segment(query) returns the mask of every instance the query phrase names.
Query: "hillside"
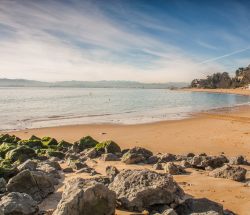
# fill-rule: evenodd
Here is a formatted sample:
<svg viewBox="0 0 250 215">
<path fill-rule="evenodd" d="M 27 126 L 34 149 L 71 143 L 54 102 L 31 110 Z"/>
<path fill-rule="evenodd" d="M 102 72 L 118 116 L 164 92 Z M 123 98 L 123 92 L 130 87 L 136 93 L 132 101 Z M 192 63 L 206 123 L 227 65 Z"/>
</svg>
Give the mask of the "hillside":
<svg viewBox="0 0 250 215">
<path fill-rule="evenodd" d="M 43 82 L 31 80 L 19 79 L 0 79 L 0 87 L 60 87 L 91 88 L 135 88 L 156 89 L 177 88 L 185 87 L 188 86 L 188 83 L 180 82 L 157 83 L 145 83 L 129 81 L 73 81 L 51 82 Z"/>
</svg>

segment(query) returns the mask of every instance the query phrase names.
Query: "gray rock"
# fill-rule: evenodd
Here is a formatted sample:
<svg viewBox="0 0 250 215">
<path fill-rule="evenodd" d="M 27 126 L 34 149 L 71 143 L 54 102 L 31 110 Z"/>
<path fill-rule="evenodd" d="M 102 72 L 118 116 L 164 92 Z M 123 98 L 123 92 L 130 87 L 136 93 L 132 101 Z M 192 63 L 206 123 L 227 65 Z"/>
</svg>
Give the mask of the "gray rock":
<svg viewBox="0 0 250 215">
<path fill-rule="evenodd" d="M 119 161 L 120 160 L 115 154 L 111 153 L 106 153 L 108 154 L 102 154 L 100 158 L 101 160 L 106 161 Z"/>
<path fill-rule="evenodd" d="M 119 172 L 117 168 L 113 166 L 107 166 L 106 169 L 106 174 L 110 179 L 111 183 L 113 181 L 116 176 Z"/>
<path fill-rule="evenodd" d="M 190 159 L 186 160 L 189 162 L 190 162 L 191 166 L 195 168 L 205 169 L 206 167 L 210 167 L 214 169 L 215 168 L 222 167 L 224 164 L 228 162 L 228 160 L 224 155 L 216 156 L 209 156 L 202 154 L 201 155 L 195 156 Z"/>
<path fill-rule="evenodd" d="M 58 169 L 56 169 L 50 165 L 46 163 L 42 165 L 38 165 L 40 166 L 36 169 L 39 171 L 42 171 L 43 172 L 48 176 L 50 177 L 51 181 L 54 185 L 58 185 L 59 184 L 59 180 L 57 180 L 61 178 L 59 172 L 56 170 Z"/>
<path fill-rule="evenodd" d="M 88 215 L 112 215 L 115 213 L 116 201 L 116 196 L 114 192 L 109 190 L 108 188 L 101 183 L 97 183 L 96 181 L 92 180 L 85 180 L 81 178 L 76 178 L 67 182 L 65 186 L 62 198 L 53 214 L 54 215 L 83 215 L 81 214 Z"/>
<path fill-rule="evenodd" d="M 147 161 L 148 164 L 155 164 L 159 161 L 159 157 L 156 155 L 152 155 L 154 156 L 150 156 Z"/>
<path fill-rule="evenodd" d="M 202 199 L 188 199 L 184 202 L 176 207 L 175 208 L 175 212 L 176 210 L 177 214 L 186 215 L 194 215 L 194 214 L 198 215 L 203 215 L 207 214 L 212 215 L 218 214 L 216 215 L 222 215 L 224 214 L 222 205 L 205 198 L 200 198 Z"/>
<path fill-rule="evenodd" d="M 63 172 L 66 173 L 70 173 L 74 172 L 73 168 L 69 167 L 67 167 L 63 169 Z"/>
<path fill-rule="evenodd" d="M 87 166 L 85 163 L 76 161 L 72 161 L 71 163 L 70 161 L 70 167 L 76 170 L 79 170 Z"/>
<path fill-rule="evenodd" d="M 166 153 L 166 154 L 161 155 L 159 161 L 160 162 L 164 163 L 165 162 L 171 162 L 176 160 L 176 156 L 170 153 Z"/>
<path fill-rule="evenodd" d="M 0 178 L 0 194 L 3 193 L 7 192 L 6 191 L 6 186 L 7 184 L 4 178 Z"/>
<path fill-rule="evenodd" d="M 37 167 L 37 162 L 33 161 L 29 159 L 30 160 L 27 160 L 23 163 L 21 164 L 17 167 L 19 171 L 22 171 L 27 169 L 31 171 L 35 171 Z"/>
<path fill-rule="evenodd" d="M 37 202 L 32 199 L 32 197 L 27 194 L 24 193 L 12 192 L 2 198 L 0 202 L 0 207 L 2 210 L 4 215 L 36 215 L 39 210 L 37 203 Z"/>
<path fill-rule="evenodd" d="M 122 157 L 122 161 L 127 164 L 132 164 L 143 163 L 141 162 L 145 163 L 148 161 L 146 160 L 154 154 L 150 151 L 144 148 L 140 147 L 134 147 L 126 152 Z"/>
<path fill-rule="evenodd" d="M 154 164 L 152 168 L 156 170 L 163 170 L 163 167 L 161 163 L 157 163 L 155 164 Z"/>
<path fill-rule="evenodd" d="M 92 159 L 98 157 L 98 151 L 94 148 L 90 148 L 92 149 L 87 149 L 85 153 L 84 154 L 86 157 Z"/>
<path fill-rule="evenodd" d="M 190 168 L 193 166 L 190 164 L 191 163 L 185 160 L 184 160 L 180 162 L 180 166 L 184 167 L 185 168 Z"/>
<path fill-rule="evenodd" d="M 234 165 L 243 165 L 248 163 L 243 156 L 240 155 L 240 156 L 233 157 L 229 158 L 229 164 Z"/>
<path fill-rule="evenodd" d="M 227 164 L 220 168 L 218 168 L 210 172 L 209 175 L 210 176 L 217 178 L 224 178 L 233 180 L 238 181 L 240 182 L 245 180 L 247 170 L 241 167 L 237 166 L 238 167 L 231 166 Z"/>
<path fill-rule="evenodd" d="M 162 174 L 147 170 L 123 170 L 115 177 L 113 182 L 109 185 L 109 189 L 115 191 L 117 195 L 117 200 L 121 208 L 132 211 L 138 211 L 140 212 L 155 205 L 168 204 L 166 205 L 174 204 L 178 204 L 184 195 L 183 191 L 173 179 L 171 175 L 166 174 Z"/>
<path fill-rule="evenodd" d="M 164 164 L 164 169 L 166 173 L 168 173 L 172 175 L 178 175 L 186 173 L 185 169 L 181 166 L 179 165 L 177 165 L 171 162 L 167 163 L 165 166 Z"/>
<path fill-rule="evenodd" d="M 34 200 L 40 202 L 51 193 L 53 193 L 55 189 L 53 184 L 48 176 L 42 172 L 38 171 L 34 171 L 24 170 L 9 180 L 8 184 L 7 185 L 7 190 L 10 192 L 17 192 L 29 194 Z"/>
</svg>

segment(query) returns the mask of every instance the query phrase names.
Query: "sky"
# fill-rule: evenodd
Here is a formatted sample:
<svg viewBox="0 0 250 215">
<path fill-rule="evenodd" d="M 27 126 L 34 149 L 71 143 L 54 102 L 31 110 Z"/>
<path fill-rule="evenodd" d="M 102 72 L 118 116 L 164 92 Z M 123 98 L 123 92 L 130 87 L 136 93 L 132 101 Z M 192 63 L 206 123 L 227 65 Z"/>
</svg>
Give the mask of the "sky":
<svg viewBox="0 0 250 215">
<path fill-rule="evenodd" d="M 195 78 L 203 78 L 212 73 L 228 71 L 232 76 L 238 67 L 244 67 L 250 65 L 250 1 L 232 0 L 212 0 L 208 1 L 190 0 L 74 0 L 0 0 L 0 78 L 17 78 L 46 81 L 78 80 L 83 81 L 110 80 L 125 80 L 145 82 L 188 82 Z"/>
</svg>

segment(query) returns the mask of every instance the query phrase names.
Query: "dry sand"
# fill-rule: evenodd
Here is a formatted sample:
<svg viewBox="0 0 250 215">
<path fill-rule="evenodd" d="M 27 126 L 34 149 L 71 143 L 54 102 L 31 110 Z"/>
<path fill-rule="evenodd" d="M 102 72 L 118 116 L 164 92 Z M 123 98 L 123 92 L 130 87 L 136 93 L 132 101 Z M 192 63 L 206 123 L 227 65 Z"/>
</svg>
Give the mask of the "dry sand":
<svg viewBox="0 0 250 215">
<path fill-rule="evenodd" d="M 114 140 L 123 148 L 130 148 L 134 146 L 141 146 L 149 149 L 156 153 L 159 152 L 163 153 L 167 152 L 172 153 L 179 154 L 191 152 L 198 153 L 204 152 L 211 155 L 215 155 L 224 152 L 226 156 L 243 155 L 250 159 L 250 106 L 245 106 L 227 110 L 196 114 L 192 118 L 176 121 L 167 121 L 149 124 L 133 125 L 77 125 L 35 129 L 12 132 L 22 138 L 27 138 L 34 134 L 38 136 L 52 136 L 59 140 L 64 139 L 72 142 L 77 140 L 83 136 L 90 135 L 100 141 L 108 139 Z M 174 176 L 183 188 L 187 194 L 197 197 L 205 197 L 223 204 L 225 208 L 229 209 L 241 215 L 250 214 L 250 187 L 245 187 L 243 183 L 233 181 L 224 179 L 217 179 L 207 176 L 207 172 L 190 169 L 190 175 Z M 105 166 L 111 163 L 120 169 L 127 168 L 151 168 L 150 166 L 126 165 L 116 162 L 99 162 L 93 165 L 99 172 L 104 173 Z M 59 187 L 58 193 L 53 194 L 43 203 L 41 207 L 46 209 L 55 207 L 60 198 L 63 187 Z M 65 180 L 71 177 L 77 177 L 73 174 L 65 176 Z M 119 211 L 116 214 L 132 214 Z M 249 169 L 247 166 L 248 170 L 247 180 L 250 180 Z M 82 177 L 87 177 L 87 175 L 82 175 Z"/>
</svg>

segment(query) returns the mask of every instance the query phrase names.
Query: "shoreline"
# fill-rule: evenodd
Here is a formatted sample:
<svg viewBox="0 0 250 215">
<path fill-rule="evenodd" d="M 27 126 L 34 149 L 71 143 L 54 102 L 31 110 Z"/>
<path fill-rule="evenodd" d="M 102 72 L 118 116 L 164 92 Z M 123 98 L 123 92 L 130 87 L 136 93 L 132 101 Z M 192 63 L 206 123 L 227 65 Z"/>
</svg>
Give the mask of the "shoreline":
<svg viewBox="0 0 250 215">
<path fill-rule="evenodd" d="M 228 94 L 233 94 L 237 95 L 250 96 L 250 89 L 234 88 L 236 89 L 210 89 L 194 88 L 183 88 L 181 89 L 176 90 L 179 91 L 196 92 L 202 92 L 211 93 Z"/>
<path fill-rule="evenodd" d="M 149 149 L 156 153 L 161 152 L 166 152 L 178 154 L 186 153 L 190 152 L 197 153 L 205 152 L 209 154 L 219 154 L 223 152 L 233 156 L 241 154 L 246 155 L 250 160 L 250 106 L 242 106 L 226 109 L 223 111 L 205 112 L 196 114 L 190 118 L 178 120 L 163 121 L 151 123 L 131 125 L 105 124 L 94 124 L 72 125 L 67 125 L 43 128 L 37 128 L 8 132 L 6 133 L 14 134 L 23 138 L 28 138 L 33 134 L 40 137 L 47 136 L 52 136 L 60 140 L 64 139 L 65 141 L 73 142 L 86 135 L 90 135 L 100 141 L 111 139 L 120 144 L 123 149 L 135 146 L 141 146 Z"/>
</svg>

